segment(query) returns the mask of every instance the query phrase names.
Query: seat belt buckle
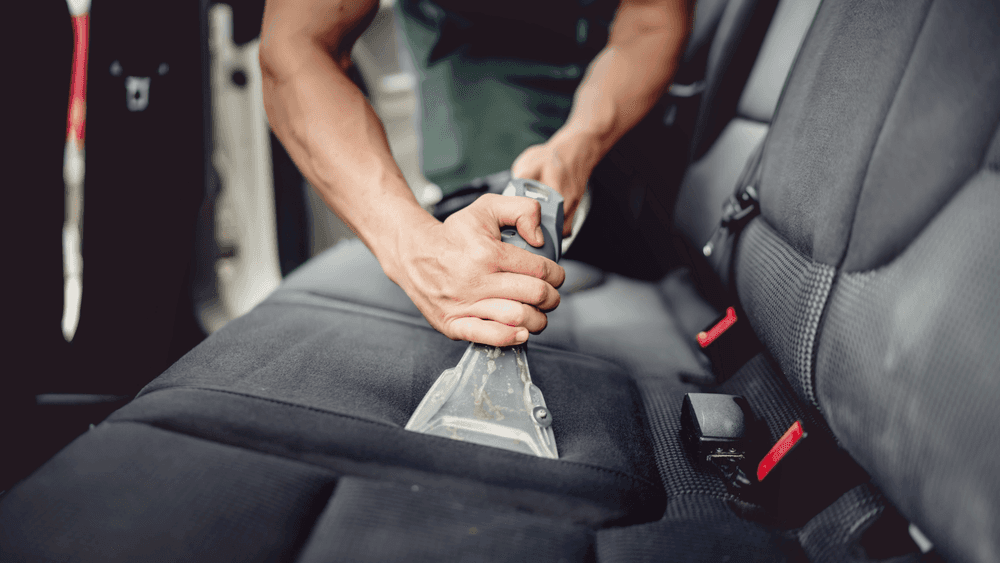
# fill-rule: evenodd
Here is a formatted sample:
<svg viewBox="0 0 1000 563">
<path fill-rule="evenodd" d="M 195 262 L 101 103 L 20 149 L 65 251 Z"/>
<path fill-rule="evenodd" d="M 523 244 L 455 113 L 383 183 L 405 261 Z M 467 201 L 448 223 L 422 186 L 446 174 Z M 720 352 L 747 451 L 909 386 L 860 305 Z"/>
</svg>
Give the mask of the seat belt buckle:
<svg viewBox="0 0 1000 563">
<path fill-rule="evenodd" d="M 747 399 L 736 395 L 701 393 L 690 393 L 684 396 L 681 412 L 681 439 L 696 464 L 711 468 L 720 475 L 729 492 L 741 500 L 765 509 L 770 516 L 792 527 L 800 526 L 851 488 L 867 481 L 870 477 L 848 454 L 839 448 L 831 436 L 821 431 L 811 433 L 802 420 L 796 420 L 774 441 L 764 419 L 757 417 Z"/>
<path fill-rule="evenodd" d="M 695 459 L 720 471 L 730 489 L 737 491 L 746 490 L 754 484 L 753 472 L 749 470 L 759 448 L 758 444 L 761 427 L 744 396 L 704 393 L 689 393 L 684 396 L 681 413 L 681 426 L 682 440 Z"/>
<path fill-rule="evenodd" d="M 733 307 L 728 307 L 724 313 L 696 335 L 695 340 L 697 347 L 710 361 L 716 384 L 727 379 L 755 355 L 760 349 L 759 342 L 745 318 Z"/>
<path fill-rule="evenodd" d="M 809 436 L 798 419 L 772 446 L 764 422 L 757 418 L 747 400 L 743 396 L 709 393 L 687 393 L 684 398 L 681 411 L 681 426 L 682 440 L 695 459 L 714 468 L 721 474 L 730 492 L 750 502 L 761 505 L 771 504 L 778 499 L 782 477 L 779 470 L 799 464 L 783 460 L 796 457 L 790 454 Z"/>
</svg>

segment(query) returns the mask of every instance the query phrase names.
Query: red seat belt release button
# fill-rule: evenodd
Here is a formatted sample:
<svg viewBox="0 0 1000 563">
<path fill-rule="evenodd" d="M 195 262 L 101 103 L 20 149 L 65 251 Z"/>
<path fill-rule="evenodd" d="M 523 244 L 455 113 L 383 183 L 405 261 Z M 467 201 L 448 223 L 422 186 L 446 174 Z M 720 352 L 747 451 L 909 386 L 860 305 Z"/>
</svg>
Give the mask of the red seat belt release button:
<svg viewBox="0 0 1000 563">
<path fill-rule="evenodd" d="M 706 348 L 715 341 L 737 322 L 736 310 L 732 307 L 728 307 L 726 311 L 726 315 L 713 326 L 709 329 L 698 333 L 696 337 L 699 344 L 702 348 Z"/>
<path fill-rule="evenodd" d="M 787 454 L 808 434 L 804 432 L 801 422 L 797 420 L 778 440 L 771 448 L 758 465 L 757 472 L 757 477 L 758 481 L 762 481 Z"/>
</svg>

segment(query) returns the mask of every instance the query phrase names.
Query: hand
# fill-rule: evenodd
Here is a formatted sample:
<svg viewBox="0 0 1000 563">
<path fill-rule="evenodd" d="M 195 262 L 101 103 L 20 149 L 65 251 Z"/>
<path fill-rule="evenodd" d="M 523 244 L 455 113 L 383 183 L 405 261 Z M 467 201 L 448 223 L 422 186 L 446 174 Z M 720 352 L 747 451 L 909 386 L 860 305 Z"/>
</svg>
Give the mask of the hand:
<svg viewBox="0 0 1000 563">
<path fill-rule="evenodd" d="M 512 175 L 516 178 L 532 179 L 547 185 L 558 191 L 564 197 L 564 219 L 563 236 L 569 236 L 572 232 L 573 218 L 584 192 L 593 167 L 581 164 L 579 158 L 574 158 L 579 152 L 573 147 L 559 143 L 554 136 L 549 142 L 528 147 L 512 164 Z"/>
<path fill-rule="evenodd" d="M 513 225 L 528 243 L 539 247 L 544 243 L 540 226 L 541 212 L 539 202 L 529 199 L 485 194 L 468 207 L 452 215 L 443 223 L 427 223 L 427 230 L 400 242 L 396 265 L 390 276 L 410 297 L 433 328 L 454 340 L 466 340 L 493 346 L 510 346 L 526 342 L 529 332 L 538 333 L 547 325 L 546 313 L 556 308 L 560 300 L 557 289 L 564 281 L 565 271 L 553 261 L 500 241 L 500 227 Z"/>
</svg>

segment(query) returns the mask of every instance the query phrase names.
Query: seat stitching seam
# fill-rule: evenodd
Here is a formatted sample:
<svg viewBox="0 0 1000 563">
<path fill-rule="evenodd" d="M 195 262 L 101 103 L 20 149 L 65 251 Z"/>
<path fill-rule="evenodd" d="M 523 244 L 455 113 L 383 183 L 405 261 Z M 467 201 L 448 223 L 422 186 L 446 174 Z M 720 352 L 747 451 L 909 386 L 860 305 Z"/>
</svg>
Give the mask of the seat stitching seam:
<svg viewBox="0 0 1000 563">
<path fill-rule="evenodd" d="M 176 386 L 157 389 L 146 394 L 147 395 L 160 391 L 179 389 L 184 389 L 217 392 L 289 406 L 323 414 L 375 425 L 392 429 L 401 429 L 401 427 L 389 424 L 335 412 L 264 397 L 233 391 L 200 386 L 188 386 Z M 613 474 L 628 480 L 641 482 L 656 489 L 656 484 L 640 476 L 627 473 L 617 470 L 576 461 L 559 459 L 555 461 L 584 468 Z M 464 446 L 477 446 L 479 445 L 457 441 L 455 442 Z M 117 421 L 141 422 L 133 419 L 118 419 Z M 506 455 L 506 450 L 498 449 Z M 116 420 L 109 420 L 109 422 L 116 422 Z"/>
<path fill-rule="evenodd" d="M 191 385 L 175 385 L 171 386 L 158 388 L 143 394 L 142 396 L 148 396 L 156 392 L 183 389 L 215 392 L 259 400 L 281 405 L 324 414 L 333 415 L 345 418 L 379 425 L 390 428 L 399 428 L 398 426 L 355 416 L 310 406 L 272 398 L 264 397 L 242 392 L 205 386 Z"/>
<path fill-rule="evenodd" d="M 286 456 L 273 452 L 263 450 L 247 448 L 242 446 L 221 442 L 196 434 L 190 432 L 186 432 L 176 428 L 164 426 L 153 422 L 134 419 L 119 419 L 117 420 L 106 420 L 101 424 L 134 424 L 139 425 L 209 443 L 251 452 L 265 456 L 277 458 L 295 463 L 299 463 L 305 465 L 331 473 L 336 480 L 346 475 L 341 472 L 320 464 L 303 459 Z"/>
</svg>

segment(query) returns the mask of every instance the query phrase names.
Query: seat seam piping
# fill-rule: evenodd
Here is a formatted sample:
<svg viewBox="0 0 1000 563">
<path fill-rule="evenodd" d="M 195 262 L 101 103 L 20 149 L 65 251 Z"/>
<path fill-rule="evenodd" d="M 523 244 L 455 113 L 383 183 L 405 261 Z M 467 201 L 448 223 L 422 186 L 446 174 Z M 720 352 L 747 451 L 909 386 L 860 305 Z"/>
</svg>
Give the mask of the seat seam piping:
<svg viewBox="0 0 1000 563">
<path fill-rule="evenodd" d="M 332 416 L 375 425 L 391 429 L 404 430 L 401 427 L 335 412 L 278 400 L 232 391 L 199 386 L 173 386 L 154 390 L 146 395 L 161 391 L 176 389 L 184 389 L 202 391 L 216 392 L 274 403 Z M 617 470 L 576 461 L 558 459 L 557 461 L 583 468 L 612 474 L 628 480 L 640 482 L 657 489 L 656 484 L 640 476 L 627 473 Z M 108 420 L 108 422 L 142 422 L 137 419 L 124 419 Z M 479 445 L 458 441 L 454 441 L 465 446 L 479 446 Z M 155 427 L 161 428 L 151 423 L 145 423 Z M 506 454 L 506 450 L 497 450 Z M 260 451 L 255 449 L 251 451 Z M 188 434 L 183 432 L 177 433 Z"/>
</svg>

